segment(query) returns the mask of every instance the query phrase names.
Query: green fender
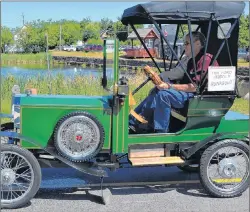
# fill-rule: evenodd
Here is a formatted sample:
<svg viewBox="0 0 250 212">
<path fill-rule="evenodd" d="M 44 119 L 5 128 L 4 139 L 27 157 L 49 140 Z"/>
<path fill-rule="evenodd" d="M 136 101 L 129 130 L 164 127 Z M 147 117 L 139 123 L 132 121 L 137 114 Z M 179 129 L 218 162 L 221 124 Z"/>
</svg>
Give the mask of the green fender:
<svg viewBox="0 0 250 212">
<path fill-rule="evenodd" d="M 187 159 L 188 159 L 193 155 L 199 150 L 209 143 L 213 143 L 220 140 L 231 139 L 232 139 L 232 136 L 237 138 L 238 139 L 242 139 L 242 141 L 249 143 L 249 137 L 237 134 L 238 133 L 216 133 L 211 136 L 197 143 L 187 150 L 186 151 L 184 150 L 181 151 L 186 160 Z"/>
</svg>

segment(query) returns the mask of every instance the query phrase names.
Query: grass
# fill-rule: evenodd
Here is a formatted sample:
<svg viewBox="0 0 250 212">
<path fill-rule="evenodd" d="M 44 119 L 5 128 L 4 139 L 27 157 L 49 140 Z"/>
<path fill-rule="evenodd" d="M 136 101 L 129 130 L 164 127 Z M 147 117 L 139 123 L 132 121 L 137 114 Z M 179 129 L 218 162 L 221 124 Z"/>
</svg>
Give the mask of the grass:
<svg viewBox="0 0 250 212">
<path fill-rule="evenodd" d="M 86 95 L 90 96 L 101 95 L 110 95 L 105 91 L 104 91 L 100 84 L 100 78 L 96 78 L 91 76 L 85 77 L 78 76 L 72 79 L 66 78 L 62 75 L 59 74 L 51 80 L 48 79 L 48 77 L 26 78 L 27 79 L 9 76 L 4 80 L 2 82 L 2 92 L 1 96 L 2 110 L 3 113 L 10 113 L 11 101 L 11 89 L 15 84 L 19 85 L 22 92 L 28 88 L 36 88 L 39 94 L 46 94 L 50 93 L 50 89 L 49 85 L 51 84 L 51 94 L 76 95 Z M 240 112 L 244 114 L 249 114 L 249 101 L 242 99 L 236 99 L 231 109 L 233 111 Z M 146 79 L 144 73 L 139 73 L 129 79 L 129 85 L 132 92 L 139 84 L 140 84 Z M 135 100 L 139 103 L 147 96 L 149 92 L 153 87 L 153 83 L 149 82 L 139 92 L 135 94 Z M 111 86 L 112 82 L 109 82 L 108 88 Z M 49 80 L 50 81 L 52 83 L 48 84 Z"/>
<path fill-rule="evenodd" d="M 240 98 L 241 99 L 237 99 L 235 100 L 233 105 L 230 110 L 232 111 L 239 112 L 245 114 L 249 114 L 249 100 L 247 100 Z"/>
<path fill-rule="evenodd" d="M 42 60 L 46 61 L 46 53 L 39 53 L 35 54 L 1 54 L 1 60 L 5 61 L 10 60 L 22 60 L 31 61 L 29 60 L 36 61 Z M 51 55 L 49 52 L 50 56 L 51 58 Z"/>
<path fill-rule="evenodd" d="M 239 59 L 238 62 L 238 66 L 243 67 L 249 67 L 250 66 L 250 62 L 247 62 L 247 61 L 243 59 Z"/>
<path fill-rule="evenodd" d="M 75 52 L 59 51 L 51 51 L 52 56 L 59 56 L 76 57 L 84 57 L 99 58 L 103 58 L 103 52 Z M 113 59 L 113 53 L 107 53 L 107 58 L 109 59 Z"/>
<path fill-rule="evenodd" d="M 9 113 L 11 105 L 11 90 L 14 85 L 19 85 L 22 93 L 29 88 L 36 88 L 39 94 L 46 94 L 50 93 L 53 94 L 76 95 L 92 95 L 90 96 L 99 95 L 106 95 L 102 88 L 100 84 L 100 78 L 95 78 L 91 76 L 87 77 L 81 77 L 79 76 L 72 79 L 66 78 L 62 75 L 59 74 L 51 80 L 49 80 L 48 76 L 44 77 L 30 78 L 26 78 L 26 79 L 18 77 L 14 77 L 10 75 L 2 81 L 1 87 L 1 91 L 2 91 L 1 95 L 2 113 Z M 51 89 L 49 88 L 51 84 Z"/>
<path fill-rule="evenodd" d="M 9 114 L 11 113 L 11 107 L 10 109 L 11 105 L 10 100 L 6 99 L 3 99 L 1 102 L 1 106 L 2 112 L 0 113 Z"/>
</svg>

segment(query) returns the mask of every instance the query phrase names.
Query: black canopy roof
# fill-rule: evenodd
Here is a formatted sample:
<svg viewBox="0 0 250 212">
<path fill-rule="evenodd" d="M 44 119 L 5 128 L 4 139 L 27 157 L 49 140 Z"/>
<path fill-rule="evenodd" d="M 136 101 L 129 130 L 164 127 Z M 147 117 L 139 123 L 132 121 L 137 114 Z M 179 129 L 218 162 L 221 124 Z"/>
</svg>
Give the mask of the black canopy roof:
<svg viewBox="0 0 250 212">
<path fill-rule="evenodd" d="M 184 2 L 151 2 L 137 5 L 132 7 L 125 10 L 122 17 L 122 23 L 126 25 L 130 22 L 134 24 L 150 24 L 151 22 L 148 18 L 148 14 L 153 17 L 156 22 L 160 23 L 164 23 L 177 22 L 187 20 L 187 16 L 190 17 L 191 21 L 208 21 L 212 12 L 216 16 L 217 20 L 221 20 L 234 19 L 239 18 L 243 11 L 245 6 L 245 2 L 218 2 L 214 1 L 206 2 L 192 2 L 186 1 Z"/>
</svg>

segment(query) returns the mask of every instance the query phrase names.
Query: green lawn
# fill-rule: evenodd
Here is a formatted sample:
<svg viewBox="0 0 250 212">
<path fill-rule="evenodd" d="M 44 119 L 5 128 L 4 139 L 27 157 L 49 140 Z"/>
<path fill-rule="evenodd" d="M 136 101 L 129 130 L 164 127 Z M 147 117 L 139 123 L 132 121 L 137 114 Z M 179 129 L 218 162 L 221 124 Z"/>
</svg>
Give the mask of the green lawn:
<svg viewBox="0 0 250 212">
<path fill-rule="evenodd" d="M 238 66 L 241 67 L 249 67 L 250 66 L 250 62 L 247 62 L 247 61 L 243 59 L 239 59 L 238 62 Z"/>
<path fill-rule="evenodd" d="M 37 60 L 35 61 L 42 60 L 46 60 L 46 53 L 39 53 L 35 54 L 1 54 L 1 60 L 5 61 L 10 60 L 21 60 L 32 61 Z"/>
<path fill-rule="evenodd" d="M 248 114 L 249 116 L 249 100 L 247 100 L 240 98 L 241 99 L 236 99 L 231 109 L 229 109 L 236 112 L 240 112 L 244 114 Z"/>
</svg>

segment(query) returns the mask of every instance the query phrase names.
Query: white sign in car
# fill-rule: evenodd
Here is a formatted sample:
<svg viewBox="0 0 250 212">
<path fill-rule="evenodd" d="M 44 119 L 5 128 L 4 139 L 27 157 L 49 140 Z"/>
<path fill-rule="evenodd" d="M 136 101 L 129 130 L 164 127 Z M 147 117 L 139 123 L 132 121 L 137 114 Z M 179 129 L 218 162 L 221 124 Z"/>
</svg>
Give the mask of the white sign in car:
<svg viewBox="0 0 250 212">
<path fill-rule="evenodd" d="M 220 67 L 214 66 L 210 66 L 208 69 L 208 91 L 234 91 L 235 87 L 236 74 L 236 70 L 235 66 L 218 66 Z"/>
</svg>

